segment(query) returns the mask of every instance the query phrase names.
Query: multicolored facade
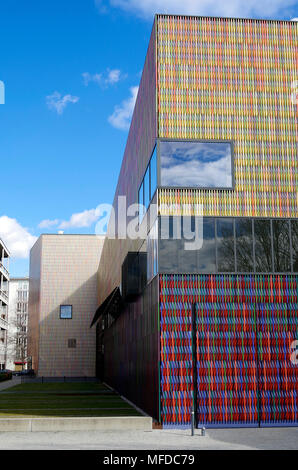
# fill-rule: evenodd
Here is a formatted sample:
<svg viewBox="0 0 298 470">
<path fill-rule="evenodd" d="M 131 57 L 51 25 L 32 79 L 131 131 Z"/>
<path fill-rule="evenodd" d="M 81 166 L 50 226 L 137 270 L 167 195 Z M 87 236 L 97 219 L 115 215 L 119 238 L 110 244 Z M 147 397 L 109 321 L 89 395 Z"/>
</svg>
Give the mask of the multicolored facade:
<svg viewBox="0 0 298 470">
<path fill-rule="evenodd" d="M 163 217 L 202 217 L 214 225 L 214 236 L 207 240 L 214 253 L 214 263 L 201 270 L 199 262 L 190 263 L 179 244 L 163 245 L 158 238 L 157 269 L 139 298 L 128 305 L 105 333 L 105 373 L 109 383 L 150 414 L 164 426 L 190 426 L 191 409 L 195 408 L 197 425 L 216 426 L 298 425 L 297 296 L 298 277 L 297 198 L 297 104 L 293 97 L 293 82 L 297 79 L 298 35 L 298 22 L 156 15 L 114 202 L 116 212 L 118 195 L 126 195 L 128 204 L 138 202 L 138 193 L 156 143 L 159 150 L 160 142 L 233 142 L 233 187 L 227 188 L 163 187 L 159 168 L 157 189 L 151 201 L 157 203 L 157 223 L 159 227 Z M 100 302 L 104 301 L 113 289 L 121 284 L 121 266 L 128 252 L 146 251 L 147 241 L 145 237 L 139 240 L 105 240 L 99 271 Z M 220 245 L 219 228 L 222 220 L 232 225 L 231 237 L 226 237 L 225 253 Z M 251 249 L 251 263 L 243 267 L 240 250 Z M 240 223 L 248 223 L 249 231 L 241 237 L 237 231 Z M 230 261 L 223 269 L 218 260 L 222 251 Z M 146 344 L 139 357 L 136 346 L 140 342 Z M 268 238 L 259 228 L 268 226 Z M 126 348 L 118 346 L 118 338 L 124 341 Z M 144 367 L 135 366 L 141 356 Z M 192 257 L 198 260 L 201 254 L 198 250 Z M 171 259 L 172 265 L 163 263 L 163 259 Z M 161 166 L 161 152 L 156 159 Z M 124 363 L 120 374 L 119 361 Z M 163 255 L 162 246 L 168 247 Z"/>
</svg>

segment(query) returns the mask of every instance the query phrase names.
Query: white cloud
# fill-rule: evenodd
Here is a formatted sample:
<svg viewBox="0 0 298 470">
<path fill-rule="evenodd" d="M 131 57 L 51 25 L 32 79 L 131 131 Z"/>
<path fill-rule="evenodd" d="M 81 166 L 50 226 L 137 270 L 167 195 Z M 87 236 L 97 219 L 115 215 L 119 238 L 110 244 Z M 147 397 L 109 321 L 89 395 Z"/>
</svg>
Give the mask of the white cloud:
<svg viewBox="0 0 298 470">
<path fill-rule="evenodd" d="M 298 17 L 296 18 L 292 18 L 291 21 L 298 21 Z"/>
<path fill-rule="evenodd" d="M 0 216 L 0 236 L 10 251 L 12 256 L 18 258 L 28 258 L 30 249 L 38 238 L 29 233 L 28 229 L 21 226 L 16 219 L 10 218 L 6 216 Z"/>
<path fill-rule="evenodd" d="M 52 220 L 46 219 L 42 221 L 41 221 L 38 226 L 40 228 L 49 228 L 55 226 L 59 224 L 59 219 Z"/>
<path fill-rule="evenodd" d="M 79 228 L 88 227 L 90 226 L 97 221 L 100 216 L 100 210 L 101 209 L 97 208 L 96 209 L 86 210 L 82 212 L 73 214 L 69 220 L 67 221 L 62 221 L 59 226 L 59 228 L 63 229 L 70 228 Z"/>
<path fill-rule="evenodd" d="M 68 103 L 76 103 L 79 101 L 79 97 L 70 95 L 68 94 L 64 96 L 62 96 L 59 92 L 55 91 L 53 94 L 46 97 L 46 101 L 48 108 L 54 110 L 59 114 L 61 115 L 63 112 Z"/>
<path fill-rule="evenodd" d="M 133 112 L 138 92 L 138 87 L 136 86 L 130 88 L 131 97 L 127 99 L 122 102 L 121 105 L 116 106 L 112 115 L 108 119 L 109 123 L 114 127 L 118 129 L 124 130 L 128 130 Z"/>
<path fill-rule="evenodd" d="M 108 83 L 112 84 L 117 83 L 120 79 L 121 74 L 120 70 L 116 69 L 112 70 L 110 70 L 108 71 L 108 75 L 107 79 Z"/>
<path fill-rule="evenodd" d="M 93 82 L 103 87 L 106 87 L 110 85 L 113 85 L 126 77 L 126 75 L 122 74 L 120 70 L 118 69 L 108 69 L 104 72 L 100 73 L 91 74 L 88 72 L 83 73 L 82 75 L 84 82 L 85 86 L 88 86 L 90 82 Z"/>
<path fill-rule="evenodd" d="M 290 18 L 291 8 L 296 5 L 297 0 L 245 0 L 247 1 L 239 0 L 183 0 L 185 1 L 178 0 L 95 0 L 95 3 L 100 11 L 106 10 L 107 5 L 127 11 L 149 19 L 156 13 L 162 13 L 184 15 L 213 16 L 236 17 L 254 17 L 271 18 L 275 17 Z"/>
<path fill-rule="evenodd" d="M 82 78 L 83 76 L 85 86 L 88 86 L 90 82 L 94 82 L 98 84 L 101 84 L 102 80 L 102 74 L 93 74 L 93 75 L 87 72 L 86 72 L 82 74 Z"/>
</svg>

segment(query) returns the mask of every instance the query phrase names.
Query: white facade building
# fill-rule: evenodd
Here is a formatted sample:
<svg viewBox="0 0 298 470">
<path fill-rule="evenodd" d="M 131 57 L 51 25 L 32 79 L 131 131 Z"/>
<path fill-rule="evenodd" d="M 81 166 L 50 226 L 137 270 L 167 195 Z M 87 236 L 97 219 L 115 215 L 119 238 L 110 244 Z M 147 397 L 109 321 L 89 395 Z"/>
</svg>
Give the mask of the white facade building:
<svg viewBox="0 0 298 470">
<path fill-rule="evenodd" d="M 8 305 L 9 283 L 9 260 L 10 254 L 3 241 L 0 238 L 0 370 L 8 368 L 7 365 L 7 342 L 8 320 Z"/>
<path fill-rule="evenodd" d="M 29 285 L 29 278 L 10 278 L 9 295 L 8 324 L 7 347 L 7 369 L 19 371 L 27 368 L 27 342 L 28 320 L 28 307 Z"/>
</svg>

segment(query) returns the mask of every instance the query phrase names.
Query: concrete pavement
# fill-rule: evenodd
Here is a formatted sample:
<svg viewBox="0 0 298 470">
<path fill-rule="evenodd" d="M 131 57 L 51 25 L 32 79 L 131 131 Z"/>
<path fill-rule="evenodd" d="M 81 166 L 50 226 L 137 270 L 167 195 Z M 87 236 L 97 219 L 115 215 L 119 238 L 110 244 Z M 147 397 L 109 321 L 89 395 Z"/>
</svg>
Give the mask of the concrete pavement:
<svg viewBox="0 0 298 470">
<path fill-rule="evenodd" d="M 68 432 L 18 432 L 0 433 L 0 450 L 7 450 L 125 450 L 137 450 L 141 449 L 154 450 L 241 450 L 249 449 L 292 450 L 298 450 L 298 428 L 277 428 L 245 429 L 225 429 L 221 430 L 207 429 L 205 437 L 201 436 L 198 429 L 194 437 L 190 437 L 190 431 L 178 430 L 130 431 L 120 432 L 76 431 Z"/>
</svg>

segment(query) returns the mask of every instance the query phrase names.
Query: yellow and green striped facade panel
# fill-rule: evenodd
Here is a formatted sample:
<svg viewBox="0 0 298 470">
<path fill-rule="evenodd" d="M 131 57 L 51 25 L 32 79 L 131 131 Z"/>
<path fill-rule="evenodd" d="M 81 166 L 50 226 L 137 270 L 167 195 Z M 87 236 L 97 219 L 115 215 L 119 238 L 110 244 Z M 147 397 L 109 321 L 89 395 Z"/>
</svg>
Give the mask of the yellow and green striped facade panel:
<svg viewBox="0 0 298 470">
<path fill-rule="evenodd" d="M 199 205 L 203 205 L 203 215 L 274 217 L 297 217 L 297 105 L 292 102 L 293 83 L 297 78 L 298 38 L 298 22 L 267 21 L 214 18 L 162 16 L 156 18 L 158 136 L 162 138 L 179 139 L 226 139 L 234 141 L 234 166 L 235 190 L 187 190 L 175 189 L 159 191 L 160 213 L 165 216 L 172 211 L 167 205 L 176 205 L 175 214 L 183 213 L 182 204 L 192 204 L 192 214 L 197 214 Z"/>
</svg>

